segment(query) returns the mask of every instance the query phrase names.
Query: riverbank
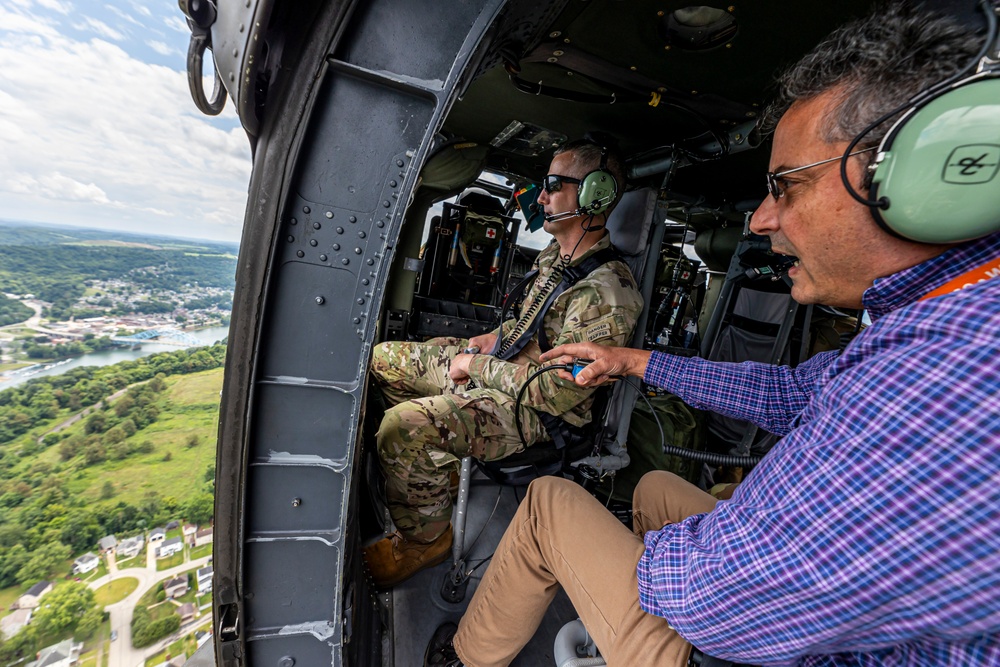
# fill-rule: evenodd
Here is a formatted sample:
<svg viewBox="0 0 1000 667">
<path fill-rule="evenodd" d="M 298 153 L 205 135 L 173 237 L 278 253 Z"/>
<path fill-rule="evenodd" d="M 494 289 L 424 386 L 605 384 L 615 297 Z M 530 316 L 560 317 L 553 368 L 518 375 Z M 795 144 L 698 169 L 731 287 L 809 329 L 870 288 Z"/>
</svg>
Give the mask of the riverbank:
<svg viewBox="0 0 1000 667">
<path fill-rule="evenodd" d="M 72 358 L 38 363 L 31 366 L 10 371 L 0 376 L 0 390 L 17 386 L 33 378 L 60 374 L 81 366 L 104 366 L 128 360 L 133 360 L 156 353 L 194 347 L 198 345 L 177 345 L 149 342 L 144 342 L 138 349 L 118 348 L 89 353 Z M 198 341 L 199 345 L 209 345 L 228 338 L 229 326 L 219 326 L 185 332 Z"/>
</svg>

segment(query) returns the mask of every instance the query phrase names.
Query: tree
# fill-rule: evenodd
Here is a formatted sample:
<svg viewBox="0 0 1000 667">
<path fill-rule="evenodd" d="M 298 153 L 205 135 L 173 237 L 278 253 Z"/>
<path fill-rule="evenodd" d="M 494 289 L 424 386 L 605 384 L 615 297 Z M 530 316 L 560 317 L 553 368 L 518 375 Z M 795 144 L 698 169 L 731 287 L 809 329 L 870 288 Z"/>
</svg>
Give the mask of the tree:
<svg viewBox="0 0 1000 667">
<path fill-rule="evenodd" d="M 187 439 L 185 443 L 185 447 L 190 449 L 196 447 L 200 444 L 200 437 L 196 434 L 191 434 Z"/>
<path fill-rule="evenodd" d="M 62 565 L 63 561 L 67 560 L 71 554 L 71 548 L 59 542 L 49 542 L 31 553 L 30 557 L 17 573 L 17 578 L 20 583 L 33 583 L 47 578 Z"/>
<path fill-rule="evenodd" d="M 88 434 L 105 432 L 106 424 L 106 418 L 102 412 L 96 412 L 86 419 L 84 430 Z"/>
<path fill-rule="evenodd" d="M 212 520 L 214 508 L 214 500 L 211 494 L 204 493 L 195 496 L 186 503 L 184 509 L 184 515 L 189 522 L 200 525 L 207 524 Z"/>
<path fill-rule="evenodd" d="M 59 633 L 73 626 L 79 618 L 92 609 L 96 611 L 94 593 L 83 582 L 70 582 L 56 588 L 43 598 L 39 607 L 34 614 L 32 621 L 38 628 L 39 632 L 43 634 L 52 634 Z"/>
<path fill-rule="evenodd" d="M 74 637 L 78 639 L 86 639 L 92 637 L 99 627 L 103 620 L 103 613 L 95 606 L 83 614 L 77 624 Z"/>
<path fill-rule="evenodd" d="M 113 498 L 115 494 L 115 490 L 114 486 L 111 481 L 106 481 L 103 486 L 100 496 L 101 500 L 105 500 Z"/>
</svg>

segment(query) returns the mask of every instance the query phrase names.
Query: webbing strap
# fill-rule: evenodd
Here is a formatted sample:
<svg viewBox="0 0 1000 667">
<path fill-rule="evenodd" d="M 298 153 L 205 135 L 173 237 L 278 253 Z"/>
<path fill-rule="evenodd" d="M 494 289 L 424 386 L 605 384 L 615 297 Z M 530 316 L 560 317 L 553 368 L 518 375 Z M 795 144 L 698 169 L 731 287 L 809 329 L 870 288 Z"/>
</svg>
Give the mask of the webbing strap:
<svg viewBox="0 0 1000 667">
<path fill-rule="evenodd" d="M 521 351 L 533 337 L 537 331 L 539 335 L 539 345 L 543 353 L 551 349 L 542 325 L 546 313 L 556 298 L 572 286 L 607 262 L 620 259 L 620 253 L 613 245 L 595 253 L 576 266 L 567 267 L 563 272 L 561 281 L 548 296 L 540 309 L 523 333 L 501 354 L 496 357 L 502 360 L 509 360 Z M 528 284 L 527 275 L 518 287 Z M 534 275 L 529 274 L 532 280 L 537 276 L 537 271 L 533 271 Z"/>
</svg>

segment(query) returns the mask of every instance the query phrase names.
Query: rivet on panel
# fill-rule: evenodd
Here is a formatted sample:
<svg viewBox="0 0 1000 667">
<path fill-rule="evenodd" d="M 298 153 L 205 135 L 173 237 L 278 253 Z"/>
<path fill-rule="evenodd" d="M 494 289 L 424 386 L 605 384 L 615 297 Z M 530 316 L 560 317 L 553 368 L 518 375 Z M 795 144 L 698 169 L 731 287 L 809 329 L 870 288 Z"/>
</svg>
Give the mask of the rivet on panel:
<svg viewBox="0 0 1000 667">
<path fill-rule="evenodd" d="M 297 257 L 301 258 L 304 257 L 304 252 L 301 250 L 300 250 L 296 252 Z"/>
<path fill-rule="evenodd" d="M 328 209 L 325 214 L 326 218 L 331 219 L 335 216 L 334 215 L 333 211 L 329 211 Z"/>
<path fill-rule="evenodd" d="M 558 58 L 554 57 L 549 57 L 548 59 L 547 57 L 547 62 L 551 63 L 555 63 L 558 62 Z"/>
<path fill-rule="evenodd" d="M 240 33 L 244 32 L 245 28 L 245 25 L 241 23 L 238 29 Z"/>
<path fill-rule="evenodd" d="M 562 50 L 555 50 L 554 52 L 553 50 L 553 55 L 558 57 L 564 55 L 564 51 Z"/>
<path fill-rule="evenodd" d="M 370 280 L 366 278 L 362 280 L 362 284 L 366 286 L 370 284 Z"/>
<path fill-rule="evenodd" d="M 338 227 L 337 226 L 336 231 L 339 234 L 343 234 L 344 232 L 344 228 L 340 227 Z"/>
<path fill-rule="evenodd" d="M 302 210 L 303 210 L 303 212 L 307 214 L 311 211 L 310 207 L 306 206 L 304 206 Z"/>
<path fill-rule="evenodd" d="M 230 71 L 229 78 L 231 82 L 235 82 L 235 74 L 231 72 Z"/>
<path fill-rule="evenodd" d="M 313 224 L 313 228 L 317 230 L 321 229 L 321 223 L 317 222 L 314 222 Z"/>
<path fill-rule="evenodd" d="M 292 225 L 296 225 L 297 223 L 297 219 L 295 218 L 291 218 L 290 220 L 290 224 Z"/>
<path fill-rule="evenodd" d="M 291 243 L 292 242 L 294 242 L 294 236 L 289 235 L 287 238 L 287 241 Z"/>
<path fill-rule="evenodd" d="M 354 215 L 350 216 L 349 221 L 352 223 L 356 223 L 357 221 L 357 220 L 356 216 L 352 216 Z"/>
<path fill-rule="evenodd" d="M 365 301 L 363 298 L 358 298 L 356 301 L 358 305 L 364 305 Z"/>
<path fill-rule="evenodd" d="M 361 320 L 360 318 L 356 317 L 353 319 L 353 323 L 358 324 L 360 324 Z"/>
<path fill-rule="evenodd" d="M 299 498 L 294 498 L 292 501 L 292 505 L 293 507 L 297 507 L 301 506 L 302 502 L 303 501 Z"/>
<path fill-rule="evenodd" d="M 293 667 L 295 663 L 294 657 L 289 656 L 285 656 L 280 659 L 278 663 L 278 667 Z"/>
<path fill-rule="evenodd" d="M 363 239 L 366 238 L 366 232 L 364 231 L 360 231 L 358 235 L 360 236 L 358 237 Z"/>
<path fill-rule="evenodd" d="M 312 239 L 311 241 L 310 239 L 310 246 L 315 247 L 318 245 L 318 241 L 316 239 Z"/>
<path fill-rule="evenodd" d="M 385 226 L 385 222 L 382 220 L 380 220 L 376 222 L 376 226 L 380 228 L 382 228 Z"/>
<path fill-rule="evenodd" d="M 366 261 L 367 265 L 371 266 L 374 264 L 374 260 L 370 258 Z"/>
<path fill-rule="evenodd" d="M 234 58 L 238 56 L 238 49 L 233 48 L 232 55 Z"/>
<path fill-rule="evenodd" d="M 356 247 L 355 249 L 355 253 L 360 255 L 363 252 L 361 248 L 360 247 Z"/>
<path fill-rule="evenodd" d="M 390 187 L 394 188 L 397 187 L 397 181 L 393 180 L 391 181 L 390 182 Z"/>
<path fill-rule="evenodd" d="M 320 261 L 324 261 L 323 262 L 327 261 L 328 258 L 327 255 L 323 254 L 322 253 L 319 257 Z"/>
<path fill-rule="evenodd" d="M 345 265 L 349 265 L 350 262 L 348 258 L 343 258 L 342 260 L 342 264 Z"/>
<path fill-rule="evenodd" d="M 334 251 L 339 251 L 340 249 L 340 245 L 335 243 L 332 247 Z"/>
<path fill-rule="evenodd" d="M 318 296 L 314 298 L 317 305 L 323 305 L 325 302 L 325 298 L 322 296 Z"/>
<path fill-rule="evenodd" d="M 403 167 L 404 165 L 404 161 L 400 159 L 399 158 L 396 162 L 397 167 Z"/>
<path fill-rule="evenodd" d="M 549 34 L 550 39 L 551 38 L 557 38 L 561 36 L 561 31 L 554 31 Z"/>
<path fill-rule="evenodd" d="M 391 206 L 391 204 L 389 200 L 385 200 L 383 203 L 383 206 L 387 208 Z"/>
</svg>

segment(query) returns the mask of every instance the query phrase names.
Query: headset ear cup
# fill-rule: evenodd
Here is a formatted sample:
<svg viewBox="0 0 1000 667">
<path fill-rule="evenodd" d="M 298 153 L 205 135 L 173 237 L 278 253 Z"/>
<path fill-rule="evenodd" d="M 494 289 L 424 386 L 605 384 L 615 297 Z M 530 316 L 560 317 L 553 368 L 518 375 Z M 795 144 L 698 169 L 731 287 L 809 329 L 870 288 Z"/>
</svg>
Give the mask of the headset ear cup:
<svg viewBox="0 0 1000 667">
<path fill-rule="evenodd" d="M 872 179 L 871 200 L 888 199 L 888 207 L 870 209 L 877 223 L 895 235 L 916 242 L 940 244 L 956 243 L 982 237 L 1000 230 L 1000 77 L 961 84 L 900 119 L 887 135 L 879 151 L 879 162 Z"/>
<path fill-rule="evenodd" d="M 588 173 L 581 181 L 578 191 L 578 206 L 580 210 L 590 215 L 595 215 L 605 212 L 616 199 L 618 187 L 615 179 L 609 171 L 598 169 Z"/>
</svg>

